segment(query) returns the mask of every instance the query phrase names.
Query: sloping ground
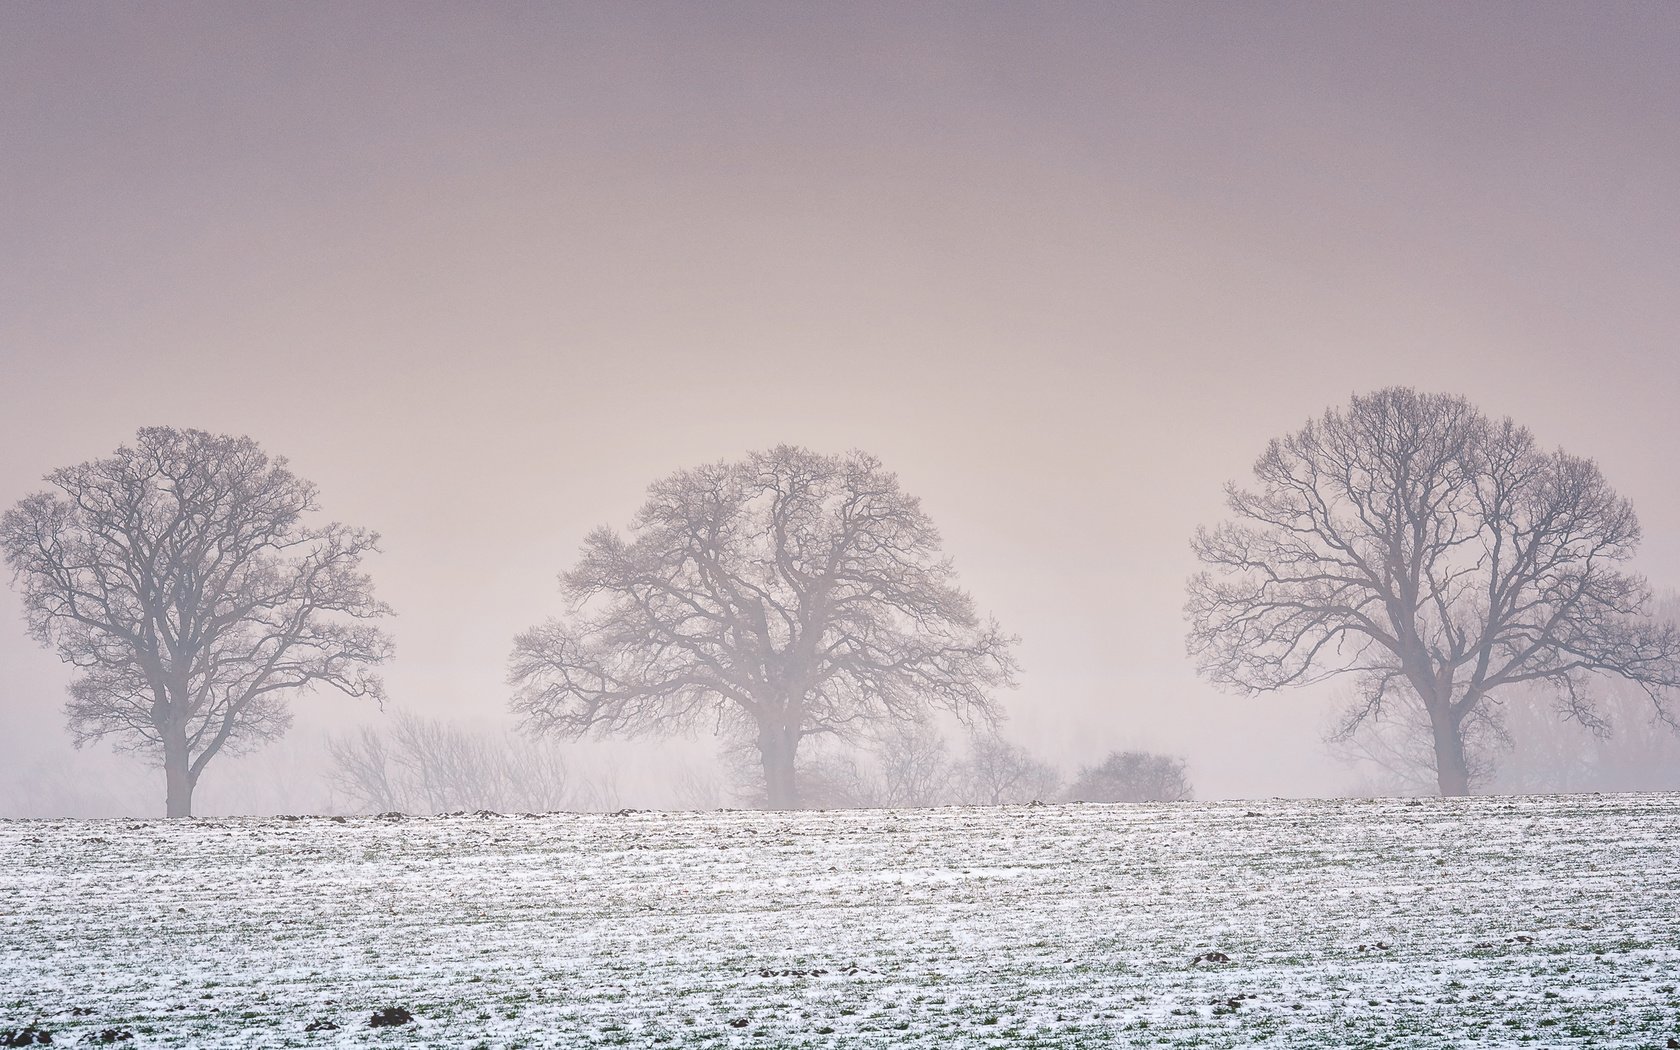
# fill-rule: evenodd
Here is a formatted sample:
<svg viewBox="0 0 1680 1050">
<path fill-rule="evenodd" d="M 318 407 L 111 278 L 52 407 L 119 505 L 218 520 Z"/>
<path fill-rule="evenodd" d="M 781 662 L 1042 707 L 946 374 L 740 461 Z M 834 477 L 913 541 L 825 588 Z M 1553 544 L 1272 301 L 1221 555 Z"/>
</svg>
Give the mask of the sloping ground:
<svg viewBox="0 0 1680 1050">
<path fill-rule="evenodd" d="M 0 1029 L 38 1023 L 59 1044 L 132 1032 L 135 1046 L 538 1046 L 627 1045 L 850 1046 L 1665 1046 L 1680 1030 L 1680 795 L 1424 801 L 1273 802 L 783 814 L 668 814 L 0 823 Z M 402 1006 L 414 1019 L 397 1027 L 369 1027 L 373 1010 Z"/>
</svg>

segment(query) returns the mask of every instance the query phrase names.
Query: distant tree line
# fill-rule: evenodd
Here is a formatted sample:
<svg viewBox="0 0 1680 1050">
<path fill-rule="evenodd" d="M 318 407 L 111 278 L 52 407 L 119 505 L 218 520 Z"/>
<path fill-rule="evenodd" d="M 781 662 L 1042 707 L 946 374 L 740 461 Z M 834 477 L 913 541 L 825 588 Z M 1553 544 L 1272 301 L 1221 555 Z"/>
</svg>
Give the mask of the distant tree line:
<svg viewBox="0 0 1680 1050">
<path fill-rule="evenodd" d="M 578 782 L 561 752 L 549 743 L 503 733 L 473 731 L 445 721 L 399 712 L 384 726 L 365 726 L 355 734 L 329 740 L 329 781 L 337 796 L 353 808 L 375 813 L 433 814 L 459 811 L 536 812 L 617 808 L 617 787 L 610 781 Z"/>
<path fill-rule="evenodd" d="M 952 805 L 997 805 L 1071 801 L 1110 802 L 1184 801 L 1194 797 L 1183 760 L 1141 751 L 1113 752 L 1097 764 L 1079 769 L 1070 786 L 1059 769 L 993 733 L 971 734 L 962 752 L 953 754 L 946 736 L 926 721 L 900 726 L 859 747 L 833 747 L 807 753 L 799 770 L 808 809 L 910 808 Z M 514 734 L 470 730 L 458 724 L 399 712 L 387 723 L 329 740 L 328 780 L 340 804 L 361 812 L 427 814 L 461 811 L 527 812 L 609 810 L 620 806 L 613 779 L 579 780 L 562 752 L 550 742 Z M 753 749 L 736 742 L 723 748 L 715 777 L 688 770 L 678 787 L 681 808 L 714 809 L 766 805 L 762 768 Z"/>
<path fill-rule="evenodd" d="M 1636 516 L 1592 460 L 1545 448 L 1514 421 L 1489 419 L 1463 398 L 1392 388 L 1357 397 L 1269 444 L 1254 466 L 1252 487 L 1227 486 L 1228 520 L 1192 538 L 1202 569 L 1187 585 L 1188 652 L 1208 681 L 1248 694 L 1348 677 L 1358 688 L 1334 745 L 1410 785 L 1426 775 L 1444 796 L 1511 784 L 1608 783 L 1609 739 L 1665 755 L 1677 723 L 1670 699 L 1680 684 L 1680 627 L 1629 565 L 1642 538 Z M 728 740 L 734 786 L 769 808 L 1016 801 L 1050 794 L 1061 776 L 1000 739 L 1001 692 L 1017 684 L 1016 641 L 961 588 L 932 520 L 876 458 L 783 446 L 657 479 L 626 529 L 597 528 L 560 581 L 566 610 L 513 639 L 510 706 L 531 738 L 683 733 L 707 727 Z M 316 488 L 247 438 L 152 426 L 110 456 L 48 473 L 48 486 L 0 516 L 0 541 L 34 637 L 74 668 L 65 716 L 77 746 L 99 740 L 150 755 L 163 769 L 168 814 L 190 815 L 194 789 L 210 761 L 271 742 L 290 727 L 289 697 L 322 686 L 353 698 L 384 699 L 378 668 L 393 652 L 363 559 L 377 550 L 378 534 L 320 518 Z M 403 721 L 333 746 L 340 789 L 370 806 L 541 808 L 567 799 L 564 771 L 538 743 L 473 738 L 441 725 Z M 1072 777 L 1073 796 L 1170 799 L 1191 794 L 1182 762 L 1121 752 Z M 941 717 L 963 726 L 976 742 L 957 760 L 930 726 Z M 1597 773 L 1562 771 L 1589 739 L 1598 742 Z"/>
</svg>

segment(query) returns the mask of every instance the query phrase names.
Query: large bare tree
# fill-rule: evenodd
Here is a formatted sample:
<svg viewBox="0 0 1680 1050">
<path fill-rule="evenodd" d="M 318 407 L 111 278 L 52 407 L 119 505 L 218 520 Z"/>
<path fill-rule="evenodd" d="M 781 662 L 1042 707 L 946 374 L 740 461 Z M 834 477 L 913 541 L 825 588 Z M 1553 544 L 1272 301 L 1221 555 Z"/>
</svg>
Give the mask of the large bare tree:
<svg viewBox="0 0 1680 1050">
<path fill-rule="evenodd" d="M 1012 639 L 978 615 L 940 550 L 940 537 L 916 499 L 901 491 L 896 478 L 867 454 L 828 456 L 784 446 L 737 461 L 682 471 L 653 485 L 627 536 L 605 527 L 588 535 L 578 565 L 560 578 L 572 612 L 518 636 L 512 658 L 513 706 L 531 730 L 566 734 L 676 732 L 713 720 L 756 740 L 771 808 L 799 806 L 796 759 L 801 740 L 826 733 L 848 738 L 885 723 L 914 720 L 933 708 L 947 709 L 967 722 L 995 723 L 993 689 L 1013 683 Z"/>
<path fill-rule="evenodd" d="M 56 489 L 26 497 L 0 519 L 0 545 L 20 587 L 31 633 L 77 669 L 66 711 L 77 746 L 108 736 L 121 748 L 148 750 L 162 759 L 168 816 L 190 816 L 194 789 L 207 764 L 220 753 L 248 750 L 283 734 L 290 724 L 288 695 L 321 684 L 353 696 L 382 697 L 381 681 L 368 669 L 388 657 L 391 643 L 373 622 L 390 611 L 373 597 L 361 558 L 376 547 L 376 534 L 340 524 L 308 525 L 304 519 L 318 509 L 316 487 L 288 471 L 285 459 L 271 459 L 250 439 L 156 426 L 109 457 L 58 470 L 45 478 Z"/>
<path fill-rule="evenodd" d="M 1197 533 L 1192 546 L 1207 569 L 1189 581 L 1188 649 L 1211 680 L 1247 692 L 1275 690 L 1344 674 L 1357 675 L 1362 690 L 1344 730 L 1382 713 L 1397 689 L 1410 690 L 1428 718 L 1439 792 L 1449 796 L 1469 792 L 1465 736 L 1495 692 L 1524 683 L 1543 683 L 1553 691 L 1561 715 L 1595 725 L 1598 719 L 1591 688 L 1595 676 L 1618 676 L 1641 686 L 1663 719 L 1671 719 L 1666 692 L 1680 684 L 1680 638 L 1673 623 L 1656 623 L 1645 615 L 1651 594 L 1642 578 L 1624 570 L 1640 539 L 1636 516 L 1591 460 L 1540 448 L 1529 432 L 1510 420 L 1491 421 L 1462 398 L 1392 388 L 1359 397 L 1271 444 L 1254 466 L 1255 488 L 1227 487 L 1231 521 Z"/>
</svg>

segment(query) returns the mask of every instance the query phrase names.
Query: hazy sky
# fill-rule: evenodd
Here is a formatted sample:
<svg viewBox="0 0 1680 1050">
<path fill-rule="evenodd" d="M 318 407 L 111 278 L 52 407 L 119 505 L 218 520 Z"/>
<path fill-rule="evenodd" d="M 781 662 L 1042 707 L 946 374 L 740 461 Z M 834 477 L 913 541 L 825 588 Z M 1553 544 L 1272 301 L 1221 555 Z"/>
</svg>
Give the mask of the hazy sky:
<svg viewBox="0 0 1680 1050">
<path fill-rule="evenodd" d="M 1266 441 L 1354 393 L 1394 382 L 1461 394 L 1600 464 L 1640 513 L 1647 535 L 1641 567 L 1659 587 L 1680 586 L 1680 495 L 1674 485 L 1680 372 L 1680 4 L 698 4 L 4 4 L 0 22 L 0 505 L 23 497 L 49 469 L 108 453 L 144 424 L 248 433 L 320 485 L 329 515 L 383 532 L 377 590 L 398 609 L 392 700 L 426 712 L 501 716 L 512 634 L 560 608 L 554 580 L 592 525 L 625 523 L 656 476 L 780 442 L 874 451 L 923 499 L 977 602 L 1025 639 L 1009 734 L 1065 762 L 1135 743 L 1187 754 L 1203 796 L 1337 791 L 1350 779 L 1319 743 L 1330 693 L 1235 699 L 1198 682 L 1183 652 L 1181 612 L 1190 531 L 1219 517 L 1222 483 L 1243 475 Z M 58 709 L 67 671 L 25 637 L 15 596 L 0 596 L 0 758 L 67 752 Z M 348 700 L 304 703 L 306 719 L 330 719 Z"/>
</svg>

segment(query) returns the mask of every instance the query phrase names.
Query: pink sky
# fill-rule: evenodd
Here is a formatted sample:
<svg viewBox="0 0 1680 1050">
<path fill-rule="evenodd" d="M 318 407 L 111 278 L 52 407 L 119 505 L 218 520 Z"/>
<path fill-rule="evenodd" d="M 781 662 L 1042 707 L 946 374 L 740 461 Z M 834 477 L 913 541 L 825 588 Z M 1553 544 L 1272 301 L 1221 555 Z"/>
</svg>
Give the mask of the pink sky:
<svg viewBox="0 0 1680 1050">
<path fill-rule="evenodd" d="M 1318 742 L 1333 691 L 1239 700 L 1198 682 L 1181 648 L 1188 537 L 1267 441 L 1352 393 L 1394 383 L 1459 393 L 1600 464 L 1640 513 L 1647 535 L 1642 567 L 1659 587 L 1680 587 L 1680 423 L 1680 4 L 642 5 L 141 4 L 0 6 L 0 505 L 27 495 L 49 469 L 107 453 L 145 423 L 249 433 L 320 485 L 330 515 L 383 531 L 387 552 L 373 563 L 380 594 L 399 609 L 393 701 L 430 713 L 500 717 L 511 636 L 559 607 L 554 581 L 591 525 L 626 523 L 648 482 L 675 469 L 782 442 L 874 451 L 925 501 L 976 600 L 1025 639 L 1010 735 L 1066 763 L 1135 743 L 1187 754 L 1204 796 L 1337 791 L 1348 779 Z M 15 597 L 0 591 L 0 755 L 67 751 L 58 710 L 66 670 L 24 636 Z M 321 699 L 299 705 L 302 718 L 335 723 L 372 715 Z"/>
</svg>

